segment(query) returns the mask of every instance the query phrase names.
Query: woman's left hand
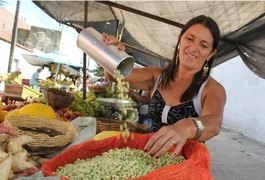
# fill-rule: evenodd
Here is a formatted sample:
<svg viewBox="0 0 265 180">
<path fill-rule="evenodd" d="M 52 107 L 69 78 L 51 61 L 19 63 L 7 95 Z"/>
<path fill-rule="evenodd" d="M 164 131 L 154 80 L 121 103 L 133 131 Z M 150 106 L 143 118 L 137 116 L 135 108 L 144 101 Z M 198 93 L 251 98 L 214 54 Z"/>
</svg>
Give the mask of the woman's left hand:
<svg viewBox="0 0 265 180">
<path fill-rule="evenodd" d="M 114 36 L 110 36 L 109 34 L 103 32 L 102 35 L 102 39 L 104 43 L 108 44 L 112 44 L 117 46 L 118 50 L 126 51 L 125 50 L 125 45 L 121 42 L 115 37 Z"/>
<path fill-rule="evenodd" d="M 167 152 L 175 145 L 175 149 L 173 153 L 172 152 L 173 156 L 178 156 L 182 148 L 190 136 L 190 130 L 191 125 L 189 120 L 181 120 L 176 123 L 172 125 L 164 126 L 150 138 L 144 149 L 144 150 L 152 155 L 157 158 L 161 156 Z"/>
</svg>

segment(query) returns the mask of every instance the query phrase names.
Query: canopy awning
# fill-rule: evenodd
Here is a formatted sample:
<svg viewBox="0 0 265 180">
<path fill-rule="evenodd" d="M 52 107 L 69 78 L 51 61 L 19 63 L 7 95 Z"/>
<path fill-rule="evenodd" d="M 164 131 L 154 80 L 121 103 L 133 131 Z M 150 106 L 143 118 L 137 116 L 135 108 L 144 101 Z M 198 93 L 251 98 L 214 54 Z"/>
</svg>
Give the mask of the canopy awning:
<svg viewBox="0 0 265 180">
<path fill-rule="evenodd" d="M 65 55 L 60 53 L 61 52 L 54 51 L 56 52 L 47 53 L 29 54 L 22 54 L 22 55 L 29 64 L 37 66 L 48 65 L 46 64 L 54 63 L 71 66 L 76 67 L 82 67 L 82 64 L 74 63 L 70 58 Z"/>
<path fill-rule="evenodd" d="M 127 53 L 133 56 L 138 63 L 147 66 L 165 66 L 171 59 L 177 41 L 177 37 L 183 25 L 191 18 L 203 14 L 209 16 L 215 19 L 220 27 L 222 39 L 218 49 L 214 66 L 216 66 L 238 55 L 240 55 L 243 60 L 252 72 L 265 79 L 265 16 L 265 1 L 114 1 L 50 1 L 33 1 L 37 5 L 53 18 L 59 22 L 74 27 L 78 32 L 85 27 L 93 27 L 100 32 L 105 32 L 118 37 L 127 45 Z M 87 24 L 84 20 L 87 19 Z"/>
</svg>

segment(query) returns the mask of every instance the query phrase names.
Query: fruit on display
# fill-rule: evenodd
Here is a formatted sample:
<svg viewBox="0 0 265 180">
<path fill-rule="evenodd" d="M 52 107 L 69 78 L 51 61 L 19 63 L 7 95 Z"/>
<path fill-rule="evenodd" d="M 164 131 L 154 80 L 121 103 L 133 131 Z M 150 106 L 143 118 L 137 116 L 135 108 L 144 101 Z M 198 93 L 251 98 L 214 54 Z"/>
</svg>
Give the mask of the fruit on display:
<svg viewBox="0 0 265 180">
<path fill-rule="evenodd" d="M 11 103 L 13 104 L 9 104 L 3 107 L 3 110 L 1 111 L 0 118 L 1 119 L 0 122 L 6 120 L 4 119 L 8 116 L 17 116 L 19 112 L 18 113 L 18 108 L 16 107 L 18 107 L 16 103 Z M 22 107 L 22 106 L 23 105 L 19 106 Z"/>
<path fill-rule="evenodd" d="M 3 104 L 1 100 L 0 102 L 0 123 L 4 120 L 6 115 L 8 112 L 9 111 L 3 110 Z"/>
<path fill-rule="evenodd" d="M 118 136 L 122 133 L 119 131 L 104 131 L 100 132 L 100 133 L 95 135 L 93 138 L 94 140 L 99 141 L 103 140 L 107 138 L 115 136 Z"/>
<path fill-rule="evenodd" d="M 17 105 L 13 104 L 10 104 L 6 105 L 3 109 L 3 110 L 10 111 L 16 109 L 17 109 Z"/>
<path fill-rule="evenodd" d="M 5 120 L 5 118 L 9 112 L 10 111 L 2 110 L 0 112 L 0 123 Z"/>
<path fill-rule="evenodd" d="M 81 117 L 82 116 L 91 117 L 98 117 L 103 116 L 103 111 L 104 109 L 101 103 L 98 101 L 96 96 L 95 93 L 91 92 L 88 92 L 85 100 L 82 98 L 81 94 L 75 93 L 73 93 L 74 97 L 74 101 L 72 103 L 70 107 L 71 110 L 75 112 L 76 111 L 80 112 Z"/>
<path fill-rule="evenodd" d="M 39 86 L 43 88 L 51 88 L 58 87 L 58 85 L 52 80 L 48 79 L 46 80 L 42 80 L 39 82 Z"/>
<path fill-rule="evenodd" d="M 60 108 L 55 110 L 57 115 L 57 119 L 65 121 L 71 121 L 80 116 L 81 116 L 81 113 L 77 111 L 73 111 L 68 107 L 66 108 Z"/>
<path fill-rule="evenodd" d="M 0 111 L 4 110 L 3 109 L 3 103 L 0 99 Z"/>
<path fill-rule="evenodd" d="M 8 115 L 7 113 L 6 117 L 17 116 L 19 115 L 19 110 L 17 109 L 12 110 L 8 111 Z"/>
<path fill-rule="evenodd" d="M 71 121 L 76 118 L 82 115 L 81 114 L 78 110 L 73 110 L 69 107 L 59 108 L 57 108 L 53 106 L 47 105 L 44 103 L 35 101 L 30 103 L 31 102 L 18 102 L 17 100 L 17 102 L 13 104 L 9 104 L 4 107 L 2 111 L 0 111 L 0 122 L 2 122 L 7 117 L 24 115 L 32 117 L 40 117 L 45 118 L 50 120 L 54 120 L 56 119 L 66 121 Z"/>
<path fill-rule="evenodd" d="M 49 106 L 45 104 L 39 103 L 31 103 L 26 105 L 25 105 L 19 109 L 15 109 L 15 110 L 9 112 L 8 115 L 9 116 L 16 116 L 25 115 L 33 117 L 41 117 L 46 118 L 50 120 L 54 120 L 56 118 L 56 114 L 52 107 Z"/>
<path fill-rule="evenodd" d="M 13 110 L 22 108 L 23 106 L 34 102 L 38 102 L 34 100 L 30 101 L 26 100 L 28 101 L 22 101 L 24 102 L 20 101 L 15 101 L 4 106 L 3 109 L 4 110 L 9 111 L 13 111 Z"/>
<path fill-rule="evenodd" d="M 42 80 L 39 82 L 39 86 L 43 88 L 48 88 L 46 89 L 51 88 L 58 88 L 68 86 L 70 86 L 74 84 L 71 82 L 60 80 L 56 80 L 56 81 L 48 79 L 46 80 Z"/>
</svg>

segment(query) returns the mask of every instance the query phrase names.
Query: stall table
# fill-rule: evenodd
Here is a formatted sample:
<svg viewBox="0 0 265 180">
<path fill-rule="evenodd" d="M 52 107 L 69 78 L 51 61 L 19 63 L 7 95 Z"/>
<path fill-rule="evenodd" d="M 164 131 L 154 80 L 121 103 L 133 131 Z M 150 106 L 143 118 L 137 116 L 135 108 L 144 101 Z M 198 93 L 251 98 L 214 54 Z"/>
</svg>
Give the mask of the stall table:
<svg viewBox="0 0 265 180">
<path fill-rule="evenodd" d="M 26 85 L 12 84 L 6 84 L 5 87 L 4 91 L 5 99 L 5 103 L 7 104 L 8 99 L 13 100 L 19 101 L 23 101 L 29 98 L 36 98 L 42 95 L 41 93 L 37 91 Z"/>
</svg>

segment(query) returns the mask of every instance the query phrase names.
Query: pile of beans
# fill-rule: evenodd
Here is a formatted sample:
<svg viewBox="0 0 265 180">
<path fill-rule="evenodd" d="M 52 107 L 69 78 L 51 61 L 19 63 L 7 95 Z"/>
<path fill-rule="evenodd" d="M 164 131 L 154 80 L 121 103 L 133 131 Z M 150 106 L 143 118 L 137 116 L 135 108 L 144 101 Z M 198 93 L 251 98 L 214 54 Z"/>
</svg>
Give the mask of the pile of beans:
<svg viewBox="0 0 265 180">
<path fill-rule="evenodd" d="M 57 169 L 55 173 L 58 175 L 70 178 L 77 180 L 86 180 L 84 179 L 97 180 L 101 179 L 108 180 L 123 180 L 131 178 L 135 178 L 140 177 L 149 173 L 150 172 L 162 167 L 180 163 L 184 161 L 184 156 L 172 157 L 170 153 L 168 153 L 157 159 L 153 157 L 141 150 L 133 149 L 127 147 L 122 149 L 112 149 L 104 153 L 100 156 L 83 160 L 78 159 L 72 164 L 68 164 L 64 166 Z"/>
<path fill-rule="evenodd" d="M 117 89 L 116 94 L 117 92 L 117 98 L 122 99 L 129 100 L 133 101 L 132 100 L 129 96 L 128 94 L 130 87 L 129 83 L 123 79 L 126 78 L 121 74 L 119 70 L 115 70 L 114 75 L 115 80 L 116 78 L 117 84 Z"/>
</svg>

